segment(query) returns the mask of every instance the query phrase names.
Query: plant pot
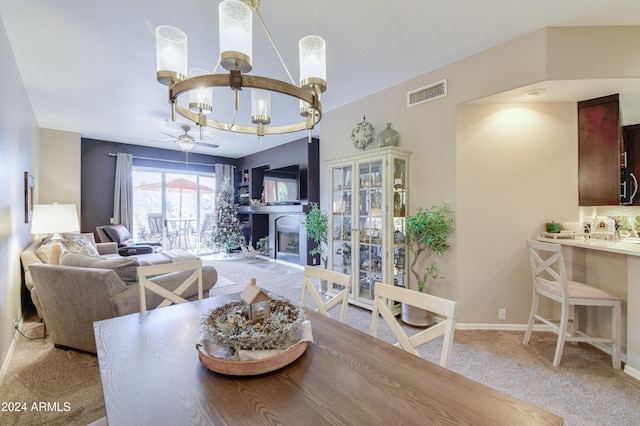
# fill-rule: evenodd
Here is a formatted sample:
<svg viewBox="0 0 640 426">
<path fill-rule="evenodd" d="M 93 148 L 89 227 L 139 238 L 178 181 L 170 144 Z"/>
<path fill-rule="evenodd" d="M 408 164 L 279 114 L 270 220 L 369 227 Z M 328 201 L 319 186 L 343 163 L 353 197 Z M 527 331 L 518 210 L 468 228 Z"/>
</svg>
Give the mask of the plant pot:
<svg viewBox="0 0 640 426">
<path fill-rule="evenodd" d="M 320 284 L 319 289 L 320 293 L 324 294 L 325 293 L 328 291 L 328 281 L 326 280 L 320 280 Z"/>
<path fill-rule="evenodd" d="M 409 325 L 420 327 L 425 327 L 430 326 L 434 323 L 433 318 L 432 312 L 410 305 L 402 303 L 401 310 L 401 320 L 405 323 Z"/>
</svg>

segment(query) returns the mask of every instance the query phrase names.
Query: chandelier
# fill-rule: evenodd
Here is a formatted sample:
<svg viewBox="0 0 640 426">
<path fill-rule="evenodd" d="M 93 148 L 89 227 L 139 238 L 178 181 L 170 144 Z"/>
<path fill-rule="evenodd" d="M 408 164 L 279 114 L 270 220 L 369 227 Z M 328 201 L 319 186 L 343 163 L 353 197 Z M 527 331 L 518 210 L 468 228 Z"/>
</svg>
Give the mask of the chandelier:
<svg viewBox="0 0 640 426">
<path fill-rule="evenodd" d="M 219 5 L 219 42 L 220 54 L 216 64 L 211 71 L 196 69 L 188 71 L 187 54 L 187 35 L 179 29 L 168 26 L 156 27 L 157 81 L 168 86 L 172 121 L 176 112 L 199 126 L 201 140 L 204 126 L 226 131 L 258 135 L 261 149 L 263 135 L 284 134 L 307 129 L 311 143 L 311 131 L 321 119 L 322 111 L 320 96 L 326 89 L 326 47 L 324 39 L 317 36 L 305 36 L 299 42 L 299 60 L 300 74 L 299 85 L 296 85 L 259 11 L 259 0 L 223 0 Z M 290 83 L 266 77 L 247 75 L 252 69 L 252 23 L 254 10 L 289 78 Z M 271 93 L 280 93 L 299 100 L 299 113 L 302 118 L 296 122 L 271 126 Z M 216 120 L 213 105 L 213 87 L 230 87 L 233 91 L 233 109 L 231 121 Z M 251 125 L 235 123 L 239 106 L 239 91 L 246 87 L 251 89 Z M 177 102 L 181 94 L 188 94 L 188 107 Z M 229 72 L 215 74 L 219 67 L 223 68 Z"/>
</svg>

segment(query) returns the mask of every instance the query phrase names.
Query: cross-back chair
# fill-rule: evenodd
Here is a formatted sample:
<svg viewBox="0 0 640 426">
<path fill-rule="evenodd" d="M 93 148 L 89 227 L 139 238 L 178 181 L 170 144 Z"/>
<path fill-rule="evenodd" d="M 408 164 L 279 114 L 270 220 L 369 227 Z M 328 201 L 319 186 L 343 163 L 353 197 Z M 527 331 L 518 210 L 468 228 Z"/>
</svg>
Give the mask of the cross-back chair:
<svg viewBox="0 0 640 426">
<path fill-rule="evenodd" d="M 138 281 L 140 288 L 140 311 L 144 313 L 147 309 L 146 294 L 146 289 L 165 298 L 156 308 L 160 308 L 189 301 L 182 296 L 197 280 L 198 301 L 203 299 L 202 260 L 181 262 L 138 267 L 137 271 L 138 275 Z M 181 271 L 194 271 L 186 277 L 184 281 L 180 284 L 172 291 L 159 285 L 152 281 L 153 277 L 160 275 Z"/>
<path fill-rule="evenodd" d="M 373 337 L 377 336 L 378 315 L 382 316 L 398 340 L 397 346 L 410 353 L 420 356 L 416 348 L 444 335 L 440 360 L 440 366 L 447 368 L 451 358 L 456 320 L 457 302 L 432 295 L 382 283 L 376 281 L 375 285 L 373 308 L 370 333 Z M 407 335 L 387 305 L 386 299 L 411 305 L 431 312 L 445 319 L 436 324 L 411 336 Z"/>
<path fill-rule="evenodd" d="M 348 303 L 348 299 L 351 286 L 351 276 L 347 274 L 312 266 L 305 266 L 302 289 L 301 304 L 305 305 L 306 295 L 309 292 L 317 306 L 317 311 L 328 317 L 331 317 L 329 310 L 340 303 L 342 304 L 339 317 L 340 322 L 345 322 Z M 312 278 L 321 280 L 325 280 L 329 282 L 329 288 L 336 290 L 336 286 L 332 285 L 332 283 L 342 287 L 334 296 L 325 301 L 318 290 L 314 285 Z"/>
<path fill-rule="evenodd" d="M 607 344 L 611 351 L 613 368 L 621 369 L 621 342 L 622 338 L 621 323 L 621 299 L 599 288 L 579 282 L 568 280 L 561 245 L 554 243 L 526 240 L 528 249 L 533 280 L 533 298 L 530 317 L 523 341 L 524 344 L 528 344 L 536 321 L 542 322 L 551 328 L 558 336 L 553 364 L 557 368 L 560 364 L 565 342 L 587 342 Z M 578 313 L 575 306 L 593 306 L 608 307 L 612 309 L 612 338 L 590 336 L 578 330 Z M 538 309 L 540 297 L 545 297 L 561 304 L 560 321 L 543 317 Z"/>
</svg>

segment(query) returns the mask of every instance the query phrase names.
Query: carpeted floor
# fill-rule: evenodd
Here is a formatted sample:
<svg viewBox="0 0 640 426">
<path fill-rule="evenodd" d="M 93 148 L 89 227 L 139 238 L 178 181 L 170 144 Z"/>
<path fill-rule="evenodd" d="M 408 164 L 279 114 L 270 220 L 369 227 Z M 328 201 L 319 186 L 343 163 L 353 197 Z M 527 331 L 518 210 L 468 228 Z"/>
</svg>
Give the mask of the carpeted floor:
<svg viewBox="0 0 640 426">
<path fill-rule="evenodd" d="M 556 369 L 551 366 L 555 344 L 554 334 L 548 333 L 534 333 L 531 346 L 522 345 L 523 332 L 456 330 L 451 370 L 529 403 L 545 409 L 564 418 L 567 425 L 627 425 L 640 424 L 640 382 L 611 367 L 610 357 L 587 345 L 566 345 L 561 367 Z M 0 425 L 85 425 L 105 416 L 97 360 L 95 356 L 74 351 L 55 349 L 49 339 L 31 340 L 19 336 L 16 348 L 0 388 L 1 401 L 6 404 L 0 412 Z M 259 286 L 295 300 L 300 298 L 301 269 L 256 258 L 237 260 L 208 260 L 204 262 L 215 265 L 221 278 L 211 294 L 220 295 L 242 291 L 252 278 L 257 278 Z M 348 324 L 368 334 L 371 318 L 370 311 L 349 305 L 347 316 Z M 441 347 L 439 341 L 424 346 L 419 350 L 423 358 L 438 362 Z M 26 321 L 23 330 L 26 336 L 35 337 L 42 334 L 41 324 Z M 391 342 L 395 341 L 382 319 L 379 323 L 379 338 Z M 21 411 L 4 411 L 10 402 L 17 403 Z"/>
</svg>

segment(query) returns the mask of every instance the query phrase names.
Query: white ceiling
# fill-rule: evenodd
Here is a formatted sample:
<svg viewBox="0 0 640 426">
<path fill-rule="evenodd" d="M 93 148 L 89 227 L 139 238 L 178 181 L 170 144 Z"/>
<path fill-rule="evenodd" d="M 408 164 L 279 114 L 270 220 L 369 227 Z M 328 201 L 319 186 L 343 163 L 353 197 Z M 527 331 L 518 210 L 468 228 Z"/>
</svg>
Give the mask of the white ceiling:
<svg viewBox="0 0 640 426">
<path fill-rule="evenodd" d="M 171 25 L 182 29 L 189 36 L 189 68 L 213 68 L 218 56 L 217 7 L 219 1 L 205 0 L 82 0 L 0 0 L 0 13 L 31 103 L 40 127 L 76 132 L 87 138 L 175 149 L 173 142 L 156 142 L 164 138 L 161 132 L 179 135 L 180 129 L 167 125 L 169 110 L 166 87 L 156 81 L 154 29 L 159 25 Z M 327 90 L 322 98 L 324 112 L 328 111 L 488 48 L 548 26 L 601 25 L 640 25 L 640 0 L 407 0 L 401 1 L 379 0 L 262 0 L 260 10 L 293 77 L 297 80 L 297 41 L 306 34 L 321 35 L 327 42 Z M 258 21 L 254 18 L 253 74 L 288 80 Z M 243 156 L 258 150 L 257 137 L 208 130 L 209 142 L 221 145 L 217 149 L 198 147 L 196 152 L 232 157 Z M 548 101 L 572 101 L 590 98 L 590 90 L 578 83 L 565 85 L 562 96 L 552 91 L 554 82 L 546 82 Z M 265 148 L 307 136 L 305 132 L 264 138 Z M 522 93 L 518 90 L 481 101 L 511 102 Z M 274 104 L 272 115 L 274 121 L 286 112 Z M 240 104 L 249 107 L 246 90 Z M 225 98 L 232 91 L 225 89 L 218 97 Z M 221 109 L 230 110 L 232 105 L 228 102 Z M 629 46 L 630 55 L 636 46 Z"/>
</svg>

